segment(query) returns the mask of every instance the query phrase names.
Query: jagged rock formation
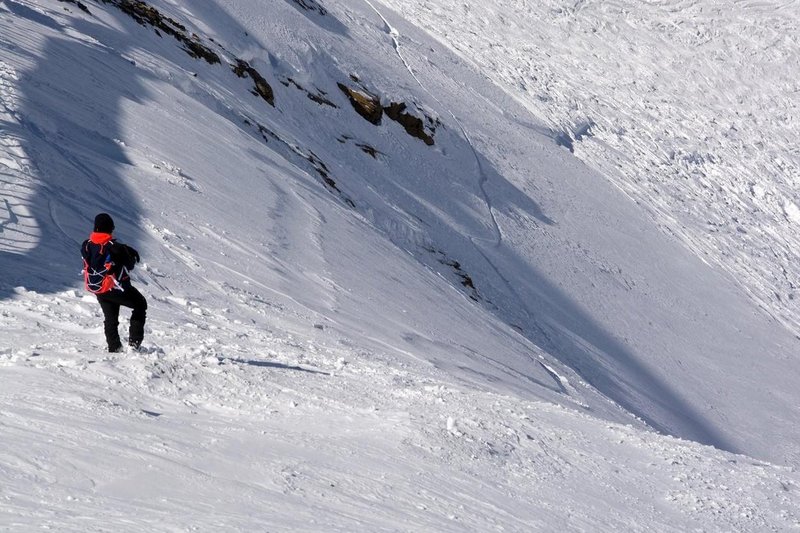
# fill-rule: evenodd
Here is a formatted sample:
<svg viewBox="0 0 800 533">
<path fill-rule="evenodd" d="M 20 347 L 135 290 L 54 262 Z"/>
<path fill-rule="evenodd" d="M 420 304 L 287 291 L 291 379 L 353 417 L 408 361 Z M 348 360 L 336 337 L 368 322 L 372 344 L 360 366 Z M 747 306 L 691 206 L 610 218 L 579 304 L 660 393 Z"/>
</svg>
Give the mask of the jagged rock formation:
<svg viewBox="0 0 800 533">
<path fill-rule="evenodd" d="M 314 11 L 322 15 L 327 15 L 327 10 L 317 2 L 314 0 L 292 0 L 303 9 L 309 11 Z"/>
<path fill-rule="evenodd" d="M 338 109 L 337 105 L 327 98 L 327 93 L 319 89 L 315 92 L 310 91 L 301 85 L 292 78 L 291 77 L 287 77 L 280 81 L 285 87 L 293 86 L 297 89 L 305 93 L 308 98 L 319 105 L 323 105 Z"/>
<path fill-rule="evenodd" d="M 383 108 L 381 107 L 379 98 L 365 90 L 361 90 L 353 89 L 339 82 L 338 87 L 348 98 L 355 111 L 367 121 L 378 126 L 381 122 L 383 114 Z"/>
<path fill-rule="evenodd" d="M 406 112 L 407 106 L 404 102 L 394 102 L 383 108 L 388 117 L 402 125 L 407 133 L 413 137 L 423 140 L 426 145 L 430 146 L 434 145 L 434 140 L 432 136 L 427 133 L 423 120 L 413 115 Z"/>
<path fill-rule="evenodd" d="M 219 55 L 202 43 L 200 37 L 195 34 L 188 35 L 186 27 L 169 17 L 165 16 L 155 8 L 140 0 L 100 0 L 103 2 L 114 6 L 130 16 L 140 24 L 152 26 L 159 35 L 163 32 L 178 40 L 183 46 L 185 51 L 192 57 L 204 60 L 210 64 L 217 64 L 221 62 Z"/>
<path fill-rule="evenodd" d="M 428 146 L 434 145 L 433 133 L 436 127 L 440 125 L 439 121 L 425 116 L 427 121 L 407 112 L 407 104 L 403 102 L 392 102 L 386 106 L 381 106 L 380 98 L 363 88 L 359 89 L 354 89 L 342 83 L 338 83 L 338 87 L 348 98 L 355 111 L 366 120 L 375 125 L 380 125 L 384 114 L 390 119 L 400 124 L 408 134 L 423 141 Z M 427 133 L 429 128 L 432 133 Z M 352 78 L 355 82 L 358 79 Z"/>
<path fill-rule="evenodd" d="M 250 66 L 248 62 L 236 58 L 236 62 L 233 66 L 233 71 L 238 77 L 243 78 L 248 76 L 255 82 L 255 87 L 251 92 L 256 95 L 259 96 L 272 106 L 275 106 L 274 92 L 272 88 L 266 80 L 257 70 Z"/>
<path fill-rule="evenodd" d="M 65 3 L 69 3 L 75 5 L 80 9 L 86 13 L 91 14 L 87 6 L 80 1 L 78 0 L 57 0 L 60 2 Z"/>
</svg>

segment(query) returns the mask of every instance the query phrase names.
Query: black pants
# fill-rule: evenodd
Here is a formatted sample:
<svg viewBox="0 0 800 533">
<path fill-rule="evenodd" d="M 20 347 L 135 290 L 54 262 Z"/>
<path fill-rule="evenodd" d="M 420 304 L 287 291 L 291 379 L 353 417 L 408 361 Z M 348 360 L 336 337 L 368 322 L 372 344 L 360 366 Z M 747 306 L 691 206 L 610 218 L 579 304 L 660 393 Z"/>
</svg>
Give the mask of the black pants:
<svg viewBox="0 0 800 533">
<path fill-rule="evenodd" d="M 146 316 L 147 302 L 143 295 L 133 286 L 126 286 L 124 291 L 114 290 L 97 296 L 105 318 L 104 329 L 109 351 L 116 351 L 122 347 L 119 335 L 118 328 L 120 305 L 134 309 L 130 318 L 129 335 L 129 344 L 137 346 L 142 342 L 144 335 L 144 327 Z"/>
</svg>

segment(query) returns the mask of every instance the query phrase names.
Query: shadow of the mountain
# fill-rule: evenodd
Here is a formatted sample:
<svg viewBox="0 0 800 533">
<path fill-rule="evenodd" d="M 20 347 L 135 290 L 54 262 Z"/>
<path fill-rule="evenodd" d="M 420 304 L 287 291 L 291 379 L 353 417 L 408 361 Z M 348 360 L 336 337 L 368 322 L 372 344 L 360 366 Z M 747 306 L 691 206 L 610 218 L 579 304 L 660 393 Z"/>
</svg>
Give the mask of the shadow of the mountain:
<svg viewBox="0 0 800 533">
<path fill-rule="evenodd" d="M 124 50 L 113 52 L 103 47 L 71 37 L 55 18 L 10 1 L 11 12 L 18 18 L 20 33 L 41 27 L 40 33 L 48 36 L 32 70 L 20 74 L 14 90 L 19 94 L 17 120 L 3 120 L 0 130 L 18 146 L 26 159 L 17 171 L 6 169 L 2 174 L 5 190 L 14 191 L 4 196 L 5 217 L 0 252 L 0 300 L 9 297 L 16 285 L 41 293 L 57 292 L 80 284 L 79 244 L 91 230 L 91 221 L 97 212 L 113 213 L 122 231 L 138 224 L 139 202 L 123 179 L 119 168 L 130 163 L 118 141 L 124 136 L 121 120 L 124 115 L 121 105 L 123 100 L 140 101 L 145 93 L 139 74 L 123 56 Z M 76 19 L 85 31 L 105 29 L 100 25 Z M 31 50 L 20 53 L 33 58 Z"/>
<path fill-rule="evenodd" d="M 496 242 L 486 238 L 478 239 L 455 234 L 448 235 L 441 248 L 463 251 L 462 266 L 472 277 L 480 297 L 476 303 L 510 325 L 532 342 L 575 371 L 589 384 L 660 432 L 689 439 L 732 452 L 739 452 L 710 421 L 678 394 L 674 388 L 645 365 L 641 357 L 595 320 L 587 309 L 535 267 L 532 262 L 502 241 Z M 529 226 L 532 235 L 536 235 L 537 227 L 557 226 L 560 220 L 553 214 L 545 213 L 529 193 L 521 190 L 504 176 L 482 153 L 475 152 L 485 181 L 484 188 L 493 211 L 504 218 L 516 220 L 519 226 Z M 437 226 L 446 227 L 446 220 L 438 220 Z"/>
</svg>

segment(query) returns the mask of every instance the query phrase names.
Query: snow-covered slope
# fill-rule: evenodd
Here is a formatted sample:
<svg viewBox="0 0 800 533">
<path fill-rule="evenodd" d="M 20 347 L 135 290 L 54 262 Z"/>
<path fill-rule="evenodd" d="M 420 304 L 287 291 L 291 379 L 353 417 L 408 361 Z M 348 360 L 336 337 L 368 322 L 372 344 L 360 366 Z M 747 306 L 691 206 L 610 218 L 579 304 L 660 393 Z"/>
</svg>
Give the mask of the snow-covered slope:
<svg viewBox="0 0 800 533">
<path fill-rule="evenodd" d="M 658 227 L 648 211 L 621 192 L 626 174 L 593 169 L 575 157 L 586 150 L 525 109 L 529 101 L 487 79 L 503 70 L 453 54 L 418 27 L 442 31 L 441 12 L 407 3 L 406 20 L 377 1 L 330 3 L 288 0 L 263 6 L 244 1 L 75 2 L 4 0 L 0 4 L 0 167 L 3 191 L 0 226 L 0 410 L 4 448 L 0 454 L 0 526 L 23 530 L 47 526 L 70 530 L 215 529 L 317 530 L 658 529 L 780 529 L 798 526 L 797 339 L 745 294 L 758 291 L 745 277 L 738 284 Z M 99 306 L 79 288 L 77 248 L 99 210 L 114 214 L 119 237 L 139 248 L 144 259 L 134 278 L 150 301 L 146 354 L 104 354 Z M 471 40 L 472 47 L 518 23 L 504 16 Z M 504 53 L 503 69 L 518 69 L 521 55 Z M 460 23 L 451 27 L 463 41 L 470 25 Z"/>
<path fill-rule="evenodd" d="M 386 3 L 436 35 L 503 88 L 574 147 L 575 155 L 603 173 L 651 213 L 652 218 L 704 258 L 723 269 L 769 313 L 800 333 L 798 250 L 800 238 L 800 156 L 796 141 L 800 131 L 797 70 L 800 66 L 800 11 L 795 1 L 740 2 L 666 1 L 579 2 L 502 0 L 468 5 L 455 1 L 427 2 L 390 0 Z"/>
</svg>

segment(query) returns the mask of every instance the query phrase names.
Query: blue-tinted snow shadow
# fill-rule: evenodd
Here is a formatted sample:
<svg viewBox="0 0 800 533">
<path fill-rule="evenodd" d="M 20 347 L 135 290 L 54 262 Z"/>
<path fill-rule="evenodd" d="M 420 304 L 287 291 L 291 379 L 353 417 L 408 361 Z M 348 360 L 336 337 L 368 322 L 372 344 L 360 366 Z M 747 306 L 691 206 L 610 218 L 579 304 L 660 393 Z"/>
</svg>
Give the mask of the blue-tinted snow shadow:
<svg viewBox="0 0 800 533">
<path fill-rule="evenodd" d="M 429 230 L 430 246 L 416 256 L 421 262 L 438 271 L 471 298 L 566 366 L 575 370 L 581 378 L 629 412 L 644 420 L 655 430 L 735 452 L 739 452 L 712 423 L 644 364 L 643 358 L 594 320 L 590 312 L 535 267 L 529 258 L 519 256 L 515 250 L 496 240 L 497 236 L 491 231 L 488 208 L 479 213 L 474 209 L 475 202 L 426 202 L 418 200 L 425 195 L 418 182 L 378 180 L 371 178 L 372 186 L 380 185 L 383 198 L 403 198 L 396 205 L 402 205 L 411 218 L 422 221 Z M 458 153 L 473 155 L 478 159 L 471 172 L 464 172 L 464 161 L 459 159 L 450 178 L 472 187 L 474 196 L 479 197 L 485 192 L 492 211 L 502 220 L 514 220 L 519 227 L 529 227 L 532 234 L 559 225 L 559 219 L 544 209 L 532 196 L 536 193 L 523 191 L 503 175 L 501 171 L 477 149 L 473 151 L 463 136 L 450 136 L 452 142 L 460 145 Z M 505 361 L 498 358 L 491 367 L 524 387 L 539 386 L 552 389 L 552 385 L 543 383 L 521 373 L 532 370 L 531 361 Z M 480 235 L 464 235 L 451 221 L 472 219 L 484 216 L 486 230 Z M 490 374 L 474 369 L 465 370 L 461 364 L 464 375 L 472 375 L 477 383 L 490 381 Z M 441 361 L 442 366 L 459 367 L 459 362 Z M 404 247 L 408 245 L 401 233 L 398 244 Z M 475 289 L 468 285 L 464 276 L 468 276 Z M 545 129 L 541 134 L 544 140 L 548 136 Z"/>
<path fill-rule="evenodd" d="M 234 359 L 221 357 L 217 359 L 221 362 L 230 361 L 236 363 L 257 367 L 283 370 L 287 370 L 330 376 L 330 373 L 314 369 L 306 368 L 296 365 L 289 365 L 282 363 L 270 361 L 258 360 Z"/>
<path fill-rule="evenodd" d="M 8 11 L 17 17 L 26 19 L 49 28 L 61 31 L 61 27 L 58 22 L 48 15 L 44 14 L 14 0 L 7 0 L 6 5 Z"/>
<path fill-rule="evenodd" d="M 26 242 L 7 243 L 0 252 L 0 299 L 8 298 L 16 285 L 35 292 L 50 293 L 80 286 L 80 243 L 91 232 L 93 215 L 102 211 L 111 213 L 123 238 L 133 243 L 140 234 L 136 229 L 140 216 L 139 201 L 125 182 L 120 168 L 130 163 L 117 140 L 124 138 L 121 103 L 125 100 L 139 101 L 146 92 L 138 70 L 122 56 L 123 50 L 113 50 L 68 36 L 57 20 L 37 11 L 12 3 L 12 12 L 22 23 L 43 25 L 42 34 L 49 35 L 33 69 L 20 75 L 15 90 L 19 97 L 18 120 L 2 122 L 4 134 L 18 143 L 28 160 L 22 172 L 0 174 L 5 190 L 3 207 L 7 214 L 6 224 L 12 224 L 24 215 L 29 229 L 17 234 Z M 78 31 L 90 34 L 114 31 L 106 27 L 75 17 L 72 21 Z M 31 57 L 31 51 L 22 49 L 21 53 Z"/>
<path fill-rule="evenodd" d="M 486 243 L 476 243 L 467 239 L 463 242 L 477 251 L 481 261 L 485 262 L 483 270 L 496 273 L 508 289 L 482 300 L 481 304 L 500 319 L 521 329 L 523 335 L 555 358 L 576 371 L 585 381 L 660 432 L 696 441 L 735 453 L 739 452 L 710 421 L 686 401 L 664 380 L 647 368 L 638 355 L 593 319 L 586 309 L 534 267 L 530 262 L 505 245 L 494 246 Z M 486 180 L 485 186 L 495 211 L 518 220 L 521 214 L 534 231 L 536 224 L 557 225 L 528 194 L 518 188 L 502 175 L 487 158 L 477 152 Z M 481 279 L 474 279 L 479 292 L 481 288 Z"/>
<path fill-rule="evenodd" d="M 201 60 L 190 58 L 174 39 L 135 22 L 132 18 L 110 5 L 96 6 L 118 21 L 115 25 L 97 23 L 93 16 L 80 13 L 50 16 L 15 2 L 9 2 L 9 11 L 27 25 L 39 25 L 43 35 L 51 35 L 41 53 L 14 47 L 14 52 L 36 61 L 35 67 L 21 76 L 16 88 L 21 100 L 18 122 L 3 121 L 0 125 L 5 135 L 17 140 L 30 162 L 24 173 L 24 184 L 19 177 L 0 173 L 0 185 L 14 185 L 15 191 L 5 186 L 0 210 L 7 212 L 7 220 L 0 222 L 0 231 L 15 223 L 27 233 L 16 232 L 22 242 L 13 242 L 0 248 L 0 300 L 12 296 L 17 285 L 39 293 L 53 293 L 81 286 L 79 246 L 92 230 L 92 218 L 99 212 L 109 212 L 116 221 L 116 237 L 135 246 L 147 237 L 141 226 L 141 203 L 125 181 L 122 169 L 131 164 L 124 151 L 123 102 L 146 104 L 147 89 L 143 81 L 154 77 L 146 70 L 139 68 L 125 56 L 130 46 L 170 59 L 177 64 L 185 63 L 190 71 L 228 68 L 224 65 L 209 66 Z M 245 29 L 214 2 L 209 1 L 205 6 L 213 15 L 210 20 L 241 35 L 246 35 Z M 90 43 L 68 35 L 60 18 L 69 15 L 69 26 L 78 33 L 93 36 L 100 44 Z M 24 228 L 18 223 L 24 216 L 27 224 Z M 64 6 L 70 12 L 75 6 Z"/>
<path fill-rule="evenodd" d="M 594 319 L 589 311 L 534 266 L 529 258 L 519 256 L 513 249 L 493 240 L 490 232 L 471 238 L 451 229 L 440 234 L 437 244 L 444 253 L 455 252 L 451 258 L 460 261 L 465 273 L 473 277 L 480 305 L 577 373 L 589 384 L 660 432 L 694 440 L 733 452 L 739 452 L 718 427 L 680 396 L 669 384 L 646 366 L 642 357 Z M 529 226 L 532 233 L 560 224 L 558 214 L 546 212 L 535 199 L 535 191 L 523 191 L 503 175 L 498 168 L 463 137 L 455 137 L 454 142 L 461 145 L 461 153 L 467 154 L 472 147 L 478 162 L 475 176 L 453 176 L 466 183 L 483 182 L 483 189 L 494 212 L 514 221 L 521 227 Z M 474 88 L 477 96 L 483 90 L 493 98 L 476 98 L 475 103 L 485 102 L 487 113 L 505 117 L 541 137 L 543 144 L 559 143 L 558 135 L 546 127 L 528 123 L 521 118 L 529 115 L 511 98 L 505 98 L 496 87 Z M 450 68 L 435 75 L 446 77 L 463 76 L 455 82 L 459 86 L 462 79 L 481 79 L 459 56 L 439 48 L 437 62 L 421 61 L 416 72 L 424 80 L 427 65 L 448 64 Z M 418 214 L 432 227 L 449 228 L 450 221 L 423 207 Z M 587 122 L 565 137 L 572 142 L 590 134 L 592 122 Z M 414 28 L 405 27 L 402 17 L 397 16 L 401 34 L 413 34 Z M 451 219 L 460 220 L 458 212 L 449 212 Z M 407 53 L 406 58 L 413 66 L 415 57 Z M 463 291 L 474 298 L 474 294 L 467 286 Z M 465 283 L 456 276 L 457 287 Z M 524 368 L 524 362 L 516 362 L 517 368 Z M 448 275 L 444 268 L 430 265 Z M 417 203 L 409 196 L 409 204 Z M 492 277 L 490 282 L 480 276 Z M 561 140 L 568 148 L 575 148 Z"/>
<path fill-rule="evenodd" d="M 347 27 L 334 16 L 322 3 L 317 0 L 286 0 L 291 6 L 295 8 L 315 24 L 329 32 L 344 36 L 348 34 Z"/>
</svg>

